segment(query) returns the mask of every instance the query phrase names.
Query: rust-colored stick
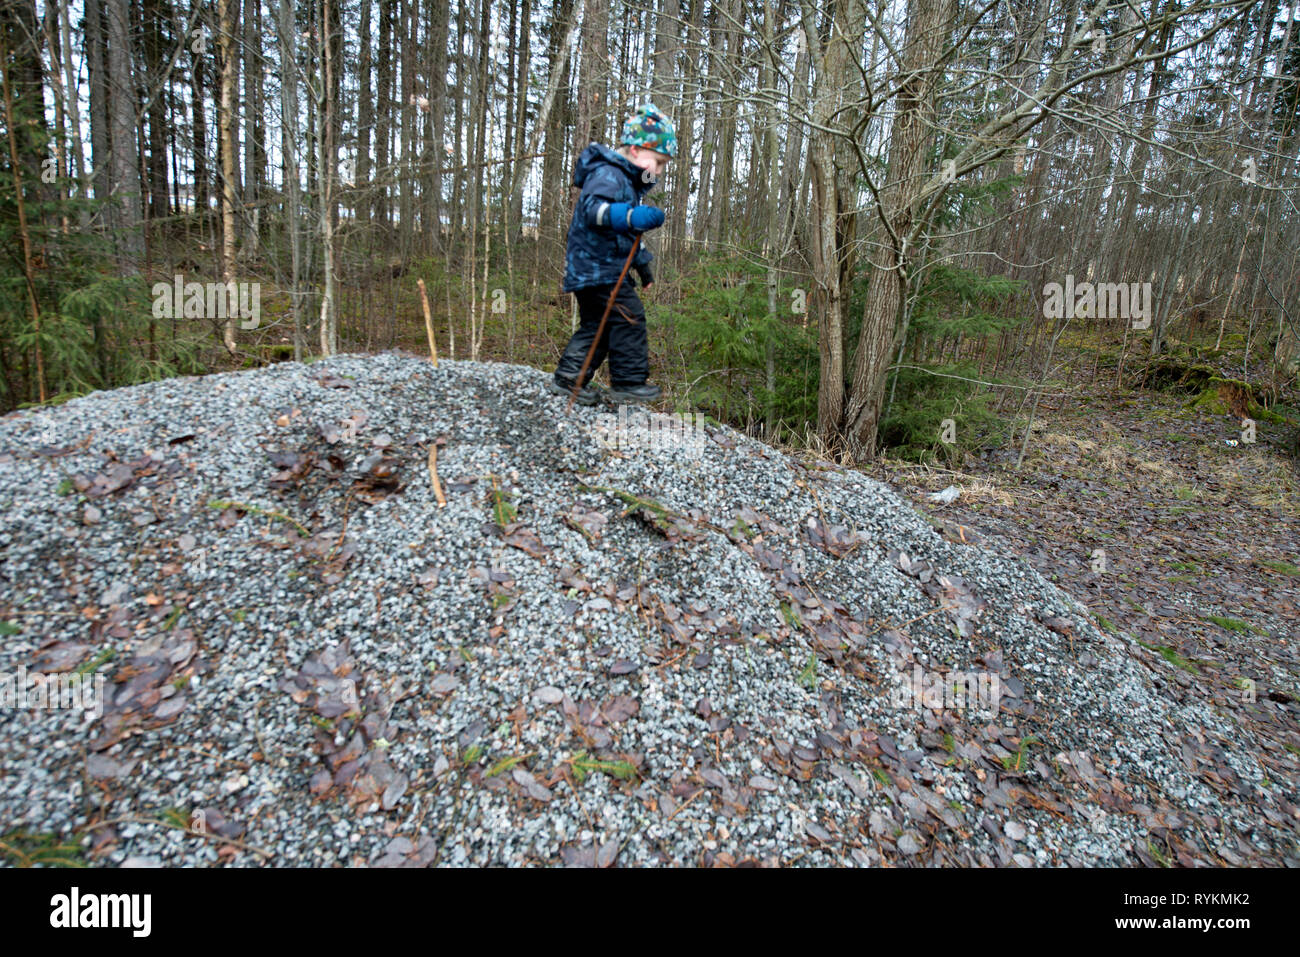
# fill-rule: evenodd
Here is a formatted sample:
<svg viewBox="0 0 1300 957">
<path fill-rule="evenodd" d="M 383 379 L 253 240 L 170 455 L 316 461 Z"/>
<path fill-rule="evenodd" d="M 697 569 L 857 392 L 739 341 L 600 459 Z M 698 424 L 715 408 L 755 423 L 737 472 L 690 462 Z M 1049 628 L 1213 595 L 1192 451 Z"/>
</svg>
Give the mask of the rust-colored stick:
<svg viewBox="0 0 1300 957">
<path fill-rule="evenodd" d="M 431 358 L 434 367 L 438 368 L 438 359 L 433 329 L 430 307 L 425 281 L 421 278 L 417 280 L 421 296 Z"/>
<path fill-rule="evenodd" d="M 641 237 L 639 233 L 635 238 L 631 249 L 618 280 L 614 286 L 599 324 L 597 332 L 578 376 L 575 381 L 566 409 L 566 414 L 571 410 L 579 390 L 582 386 L 609 315 L 620 287 L 629 269 L 638 247 Z"/>
<path fill-rule="evenodd" d="M 446 498 L 441 485 L 437 471 L 437 446 L 436 441 L 430 445 L 428 464 L 431 482 L 439 508 L 445 508 L 447 504 Z"/>
</svg>

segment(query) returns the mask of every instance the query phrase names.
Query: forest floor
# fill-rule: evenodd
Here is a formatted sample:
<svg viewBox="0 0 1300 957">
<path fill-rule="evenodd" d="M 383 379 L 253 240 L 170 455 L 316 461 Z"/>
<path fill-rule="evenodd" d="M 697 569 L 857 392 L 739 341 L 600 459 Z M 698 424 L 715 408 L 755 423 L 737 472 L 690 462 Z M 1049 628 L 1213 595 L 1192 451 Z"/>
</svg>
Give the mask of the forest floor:
<svg viewBox="0 0 1300 957">
<path fill-rule="evenodd" d="M 1300 810 L 1282 796 L 1295 786 L 1293 769 L 1300 750 L 1300 655 L 1300 465 L 1286 452 L 1287 427 L 1262 422 L 1256 443 L 1241 443 L 1240 421 L 1190 406 L 1186 396 L 1141 390 L 1117 394 L 1110 387 L 1086 389 L 1057 408 L 1040 409 L 1022 467 L 1014 467 L 1018 449 L 987 455 L 956 472 L 887 460 L 866 471 L 904 493 L 936 525 L 966 536 L 995 536 L 1087 608 L 1100 628 L 1133 636 L 1132 655 L 1148 667 L 1162 691 L 1180 701 L 1200 700 L 1249 731 L 1229 746 L 1241 748 L 1248 738 L 1261 746 L 1251 757 L 1279 790 L 1281 811 L 1300 821 Z M 928 495 L 952 485 L 961 493 L 951 505 L 933 502 Z M 1205 758 L 1184 752 L 1190 770 Z"/>
</svg>

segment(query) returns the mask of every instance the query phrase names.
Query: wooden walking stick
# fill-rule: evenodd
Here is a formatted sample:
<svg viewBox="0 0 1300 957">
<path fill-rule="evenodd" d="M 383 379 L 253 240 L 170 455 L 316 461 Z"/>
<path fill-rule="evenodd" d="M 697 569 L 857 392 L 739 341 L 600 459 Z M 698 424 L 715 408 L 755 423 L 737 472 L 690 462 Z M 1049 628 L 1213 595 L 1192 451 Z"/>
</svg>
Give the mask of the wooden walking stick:
<svg viewBox="0 0 1300 957">
<path fill-rule="evenodd" d="M 433 366 L 438 368 L 438 359 L 435 339 L 433 330 L 430 306 L 424 280 L 421 278 L 417 280 L 422 302 L 423 312 L 425 320 L 431 359 Z"/>
<path fill-rule="evenodd" d="M 596 348 L 601 339 L 607 319 L 611 311 L 619 289 L 630 267 L 637 250 L 641 236 L 637 234 L 618 280 L 614 286 L 599 324 L 598 329 L 578 376 L 575 381 L 566 409 L 566 414 L 571 410 L 579 390 L 582 386 L 587 372 L 590 366 Z"/>
</svg>

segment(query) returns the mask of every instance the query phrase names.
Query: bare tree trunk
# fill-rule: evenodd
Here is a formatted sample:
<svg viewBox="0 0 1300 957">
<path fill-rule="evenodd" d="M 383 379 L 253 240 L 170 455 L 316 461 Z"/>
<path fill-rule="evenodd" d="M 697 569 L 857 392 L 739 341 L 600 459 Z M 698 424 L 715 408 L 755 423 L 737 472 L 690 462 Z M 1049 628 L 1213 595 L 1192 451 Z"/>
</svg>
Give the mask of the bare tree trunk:
<svg viewBox="0 0 1300 957">
<path fill-rule="evenodd" d="M 392 53 L 394 28 L 393 23 L 393 4 L 398 0 L 379 0 L 379 25 L 377 115 L 375 139 L 375 176 L 376 182 L 372 188 L 374 216 L 386 229 L 392 225 L 389 213 L 388 185 L 394 175 L 394 168 L 391 163 L 390 142 L 394 107 L 392 93 L 393 76 Z"/>
<path fill-rule="evenodd" d="M 73 60 L 73 48 L 70 31 L 69 0 L 63 0 L 58 4 L 59 26 L 62 40 L 64 79 L 64 93 L 71 134 L 72 174 L 75 178 L 78 198 L 85 199 L 88 195 L 84 164 L 84 151 L 81 136 L 81 124 L 77 80 Z M 89 219 L 84 207 L 79 213 L 80 226 L 84 229 Z"/>
<path fill-rule="evenodd" d="M 476 50 L 478 58 L 471 108 L 470 171 L 472 176 L 469 205 L 470 228 L 468 268 L 466 272 L 470 293 L 469 318 L 470 359 L 477 361 L 480 344 L 479 291 L 475 273 L 480 216 L 482 206 L 485 146 L 487 137 L 486 114 L 487 92 L 490 82 L 488 63 L 488 31 L 490 20 L 490 0 L 479 0 L 480 23 L 476 36 Z M 484 270 L 488 266 L 485 257 Z"/>
<path fill-rule="evenodd" d="M 333 45 L 334 18 L 330 0 L 321 0 L 321 33 L 320 52 L 323 68 L 323 82 L 318 99 L 319 126 L 321 133 L 317 141 L 318 166 L 320 181 L 320 224 L 322 236 L 324 290 L 320 306 L 320 343 L 322 355 L 328 356 L 336 354 L 338 350 L 338 334 L 335 301 L 335 274 L 334 184 L 336 178 L 334 132 L 334 114 L 336 107 L 332 93 L 335 88 Z"/>
<path fill-rule="evenodd" d="M 736 134 L 738 93 L 735 79 L 736 63 L 740 48 L 741 33 L 745 10 L 738 0 L 731 2 L 724 33 L 723 73 L 720 86 L 721 100 L 718 119 L 719 135 L 719 150 L 717 156 L 717 169 L 711 211 L 713 222 L 712 235 L 716 241 L 726 243 L 729 239 L 733 203 L 731 192 Z"/>
<path fill-rule="evenodd" d="M 866 18 L 861 0 L 847 4 L 848 10 L 841 8 L 832 23 L 830 39 L 818 50 L 818 35 L 814 26 L 815 10 L 809 1 L 802 0 L 803 31 L 810 51 L 817 51 L 816 81 L 810 111 L 812 127 L 809 133 L 809 170 L 811 178 L 810 246 L 813 281 L 813 302 L 818 318 L 820 373 L 818 404 L 818 434 L 828 449 L 837 449 L 844 402 L 844 309 L 846 293 L 843 287 L 842 256 L 838 232 L 842 191 L 834 158 L 834 136 L 825 131 L 835 123 L 842 90 L 848 85 L 848 66 L 857 56 L 861 33 L 851 27 Z"/>
<path fill-rule="evenodd" d="M 129 30 L 129 14 L 126 0 L 107 0 L 107 19 L 108 98 L 112 136 L 111 187 L 113 195 L 121 204 L 113 213 L 114 237 L 118 252 L 119 268 L 131 274 L 138 272 L 142 253 L 140 180 L 135 115 L 135 95 L 132 47 Z"/>
<path fill-rule="evenodd" d="M 200 15 L 197 28 L 201 32 L 199 37 L 187 38 L 187 45 L 191 53 L 191 93 L 193 136 L 192 152 L 193 158 L 194 204 L 195 211 L 206 213 L 209 208 L 209 176 L 207 168 L 207 144 L 204 77 L 208 62 L 208 57 L 205 51 L 206 41 L 200 43 L 200 37 L 206 36 L 202 29 L 208 25 L 208 16 Z M 197 4 L 202 0 L 192 0 Z"/>
<path fill-rule="evenodd" d="M 300 287 L 302 268 L 298 151 L 300 142 L 298 126 L 298 75 L 296 46 L 297 34 L 292 0 L 278 0 L 278 27 L 280 55 L 283 172 L 285 200 L 285 222 L 291 252 L 290 299 L 293 322 L 294 361 L 302 361 L 306 348 L 302 319 L 302 297 Z"/>
<path fill-rule="evenodd" d="M 522 177 L 518 171 L 531 167 L 531 158 L 525 159 L 526 155 L 535 152 L 536 146 L 525 148 L 525 135 L 528 99 L 527 95 L 531 46 L 531 0 L 523 0 L 521 12 L 521 28 L 518 50 L 516 119 L 514 128 L 515 136 L 512 147 L 516 158 L 507 166 L 510 172 L 509 219 L 516 242 L 522 231 Z M 546 117 L 539 115 L 535 121 L 534 136 L 544 127 Z M 553 93 L 545 105 L 548 110 L 553 98 Z M 548 82 L 548 94 L 552 90 Z"/>
<path fill-rule="evenodd" d="M 554 16 L 548 50 L 553 54 L 548 58 L 551 66 L 545 94 L 541 103 L 530 140 L 522 155 L 530 158 L 511 165 L 511 207 L 522 211 L 522 190 L 526 171 L 531 165 L 531 157 L 536 153 L 543 133 L 548 137 L 548 152 L 544 162 L 545 173 L 548 177 L 553 166 L 558 169 L 558 161 L 552 159 L 550 153 L 551 135 L 554 128 L 551 119 L 557 96 L 568 67 L 569 53 L 577 39 L 579 28 L 574 17 L 566 19 L 571 11 L 571 0 L 558 0 Z M 554 195 L 553 191 L 544 191 L 541 210 L 541 221 L 545 223 L 548 206 L 547 197 Z"/>
<path fill-rule="evenodd" d="M 107 65 L 104 47 L 105 31 L 102 0 L 85 0 L 86 44 L 86 55 L 89 84 L 89 114 L 91 137 L 91 185 L 96 199 L 103 199 L 111 193 L 111 172 L 108 168 L 111 151 L 111 131 L 108 110 Z"/>
<path fill-rule="evenodd" d="M 415 172 L 414 160 L 415 152 L 413 142 L 417 131 L 416 118 L 414 71 L 416 67 L 414 52 L 414 35 L 418 27 L 417 0 L 402 0 L 399 13 L 400 35 L 400 60 L 401 76 L 400 125 L 402 148 L 401 163 L 398 175 L 400 233 L 399 248 L 404 250 L 409 248 L 413 227 Z"/>
<path fill-rule="evenodd" d="M 591 141 L 604 142 L 609 110 L 608 95 L 609 58 L 608 35 L 608 8 L 603 2 L 587 3 L 582 21 L 581 49 L 576 132 L 573 143 L 574 155 L 578 155 Z"/>
<path fill-rule="evenodd" d="M 169 213 L 166 144 L 166 133 L 168 128 L 165 97 L 156 94 L 150 101 L 148 111 L 148 177 L 150 200 L 149 212 L 152 219 L 165 218 Z M 149 87 L 157 83 L 165 83 L 165 75 L 170 66 L 164 47 L 163 26 L 171 17 L 168 0 L 147 0 L 144 6 L 144 49 Z"/>
<path fill-rule="evenodd" d="M 799 118 L 808 113 L 808 78 L 810 63 L 809 43 L 806 33 L 801 30 L 796 33 L 796 54 L 791 94 L 791 117 L 788 126 L 784 169 L 781 182 L 781 192 L 778 204 L 784 212 L 783 234 L 791 234 L 800 215 L 798 211 L 807 208 L 806 204 L 794 202 L 803 184 L 808 181 L 808 170 L 804 158 L 803 125 Z"/>
<path fill-rule="evenodd" d="M 898 110 L 890 135 L 888 172 L 879 213 L 889 232 L 878 260 L 871 268 L 862 328 L 855 353 L 851 391 L 844 419 L 846 448 L 853 460 L 866 461 L 874 457 L 877 429 L 888 368 L 894 354 L 895 336 L 906 301 L 915 251 L 906 244 L 914 225 L 914 205 L 921 189 L 927 160 L 926 145 L 931 135 L 938 75 L 936 63 L 947 42 L 954 0 L 910 0 L 908 24 L 900 68 L 904 77 L 898 100 Z"/>
<path fill-rule="evenodd" d="M 66 102 L 63 92 L 60 57 L 60 42 L 57 23 L 58 13 L 52 1 L 46 7 L 42 20 L 43 39 L 50 52 L 50 66 L 48 74 L 53 89 L 55 113 L 55 134 L 52 142 L 55 174 L 54 192 L 61 207 L 67 198 L 67 193 L 64 179 L 71 180 L 70 158 L 66 153 L 68 139 L 67 130 Z M 69 231 L 69 220 L 66 212 L 61 212 L 60 217 L 62 232 L 66 235 Z"/>
<path fill-rule="evenodd" d="M 553 102 L 546 123 L 539 123 L 539 129 L 545 129 L 545 154 L 543 160 L 543 181 L 547 184 L 557 184 L 568 181 L 565 168 L 568 122 L 567 93 L 560 97 L 560 91 L 566 90 L 565 79 L 568 75 L 570 40 L 578 29 L 578 22 L 583 13 L 582 0 L 575 11 L 573 0 L 555 0 L 552 16 L 548 53 L 549 62 L 560 65 L 551 76 L 556 82 L 554 95 L 548 88 L 548 102 Z M 563 190 L 556 185 L 542 190 L 537 251 L 547 275 L 558 282 L 561 270 L 557 265 L 557 257 L 548 253 L 563 249 L 564 230 L 568 227 L 561 213 L 566 205 Z M 572 29 L 566 32 L 565 24 L 573 24 Z"/>
<path fill-rule="evenodd" d="M 248 218 L 247 241 L 247 255 L 255 255 L 258 246 L 260 223 L 260 202 L 264 175 L 265 149 L 264 139 L 265 135 L 262 106 L 261 0 L 244 0 L 242 57 L 244 66 L 243 72 L 244 100 L 246 114 L 244 150 L 244 182 L 243 201 Z"/>
<path fill-rule="evenodd" d="M 32 245 L 27 223 L 23 189 L 22 171 L 24 164 L 20 158 L 18 142 L 18 125 L 15 121 L 14 99 L 10 77 L 9 50 L 0 35 L 0 68 L 2 72 L 7 140 L 12 166 L 16 209 L 23 254 L 25 284 L 28 301 L 29 313 L 36 341 L 35 356 L 37 372 L 38 400 L 43 403 L 48 399 L 41 333 L 41 318 L 35 290 L 35 274 L 32 252 Z"/>
<path fill-rule="evenodd" d="M 456 70 L 455 96 L 453 102 L 453 139 L 452 150 L 448 155 L 449 161 L 454 159 L 451 204 L 452 235 L 458 243 L 464 232 L 464 213 L 465 153 L 463 149 L 464 113 L 466 106 L 468 69 L 462 40 L 458 40 L 455 56 Z M 466 3 L 458 3 L 456 36 L 461 39 L 467 35 L 465 25 Z"/>
<path fill-rule="evenodd" d="M 235 77 L 234 0 L 218 0 L 217 11 L 219 36 L 218 47 L 220 54 L 220 99 L 217 120 L 221 149 L 221 209 L 222 235 L 221 254 L 223 279 L 229 290 L 235 281 L 236 235 L 235 146 L 234 113 Z M 237 347 L 235 336 L 235 316 L 228 315 L 224 326 L 223 341 L 228 351 L 234 356 Z"/>
<path fill-rule="evenodd" d="M 679 167 L 673 181 L 671 209 L 674 215 L 666 223 L 667 235 L 660 248 L 660 256 L 680 267 L 683 261 L 688 222 L 689 201 L 694 173 L 693 155 L 695 147 L 695 105 L 698 94 L 699 74 L 697 57 L 701 3 L 691 2 L 690 7 L 690 18 L 681 31 L 680 79 L 674 119 L 678 140 L 678 157 L 674 164 Z"/>
<path fill-rule="evenodd" d="M 780 172 L 778 134 L 778 112 L 774 101 L 768 106 L 763 140 L 766 153 L 767 230 L 763 250 L 763 257 L 766 264 L 766 281 L 768 312 L 774 322 L 778 320 L 778 296 L 780 245 L 782 220 L 781 209 L 777 199 L 780 193 Z M 771 0 L 764 0 L 763 17 L 762 87 L 774 90 L 775 61 L 778 56 L 775 44 L 776 26 Z M 765 424 L 768 441 L 774 440 L 776 427 L 774 395 L 776 389 L 775 338 L 770 333 L 766 338 L 765 371 L 765 386 L 768 396 L 765 412 Z"/>
<path fill-rule="evenodd" d="M 375 106 L 372 93 L 374 79 L 372 73 L 371 12 L 373 4 L 369 2 L 361 2 L 358 36 L 359 43 L 356 142 L 356 156 L 352 194 L 355 198 L 351 204 L 358 224 L 363 226 L 369 222 L 370 216 L 369 194 L 371 175 L 371 138 L 375 120 Z"/>
<path fill-rule="evenodd" d="M 700 80 L 703 95 L 700 105 L 703 115 L 699 169 L 698 203 L 693 228 L 693 239 L 704 246 L 712 238 L 710 230 L 714 222 L 713 206 L 716 201 L 713 181 L 719 147 L 716 126 L 719 107 L 717 38 L 716 33 L 716 21 L 719 14 L 716 7 L 710 7 L 708 21 L 708 43 L 701 44 L 700 59 L 707 77 Z M 704 36 L 702 29 L 698 36 Z"/>
<path fill-rule="evenodd" d="M 445 121 L 445 105 L 447 93 L 447 77 L 448 11 L 444 3 L 431 2 L 429 6 L 431 17 L 428 45 L 430 49 L 430 116 L 431 136 L 424 153 L 428 164 L 426 209 L 433 251 L 440 251 L 444 248 L 442 191 L 444 179 L 439 170 L 445 166 L 448 158 L 443 147 L 446 138 Z"/>
</svg>

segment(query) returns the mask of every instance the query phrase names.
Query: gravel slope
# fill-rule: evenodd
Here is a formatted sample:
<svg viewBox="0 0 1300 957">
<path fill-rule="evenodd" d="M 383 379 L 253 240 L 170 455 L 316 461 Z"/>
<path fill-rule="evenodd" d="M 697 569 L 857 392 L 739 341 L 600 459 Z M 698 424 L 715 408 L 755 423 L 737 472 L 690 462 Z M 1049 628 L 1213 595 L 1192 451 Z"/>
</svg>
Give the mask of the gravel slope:
<svg viewBox="0 0 1300 957">
<path fill-rule="evenodd" d="M 1109 865 L 1160 861 L 1163 835 L 1202 833 L 1173 863 L 1216 864 L 1258 854 L 1296 863 L 1296 817 L 1258 815 L 1263 771 L 1235 752 L 1229 714 L 1163 698 L 1120 639 L 1096 630 L 1077 605 L 1027 565 L 936 531 L 889 488 L 856 473 L 794 460 L 725 427 L 671 446 L 607 448 L 617 419 L 543 393 L 546 372 L 496 363 L 441 362 L 388 352 L 139 385 L 0 419 L 0 617 L 22 630 L 0 638 L 0 672 L 92 670 L 109 679 L 103 715 L 38 708 L 0 710 L 0 829 L 78 836 L 98 864 L 718 864 Z M 900 690 L 916 674 L 953 670 L 997 678 L 998 708 L 920 706 Z M 432 440 L 447 507 L 436 503 L 427 460 Z"/>
</svg>

